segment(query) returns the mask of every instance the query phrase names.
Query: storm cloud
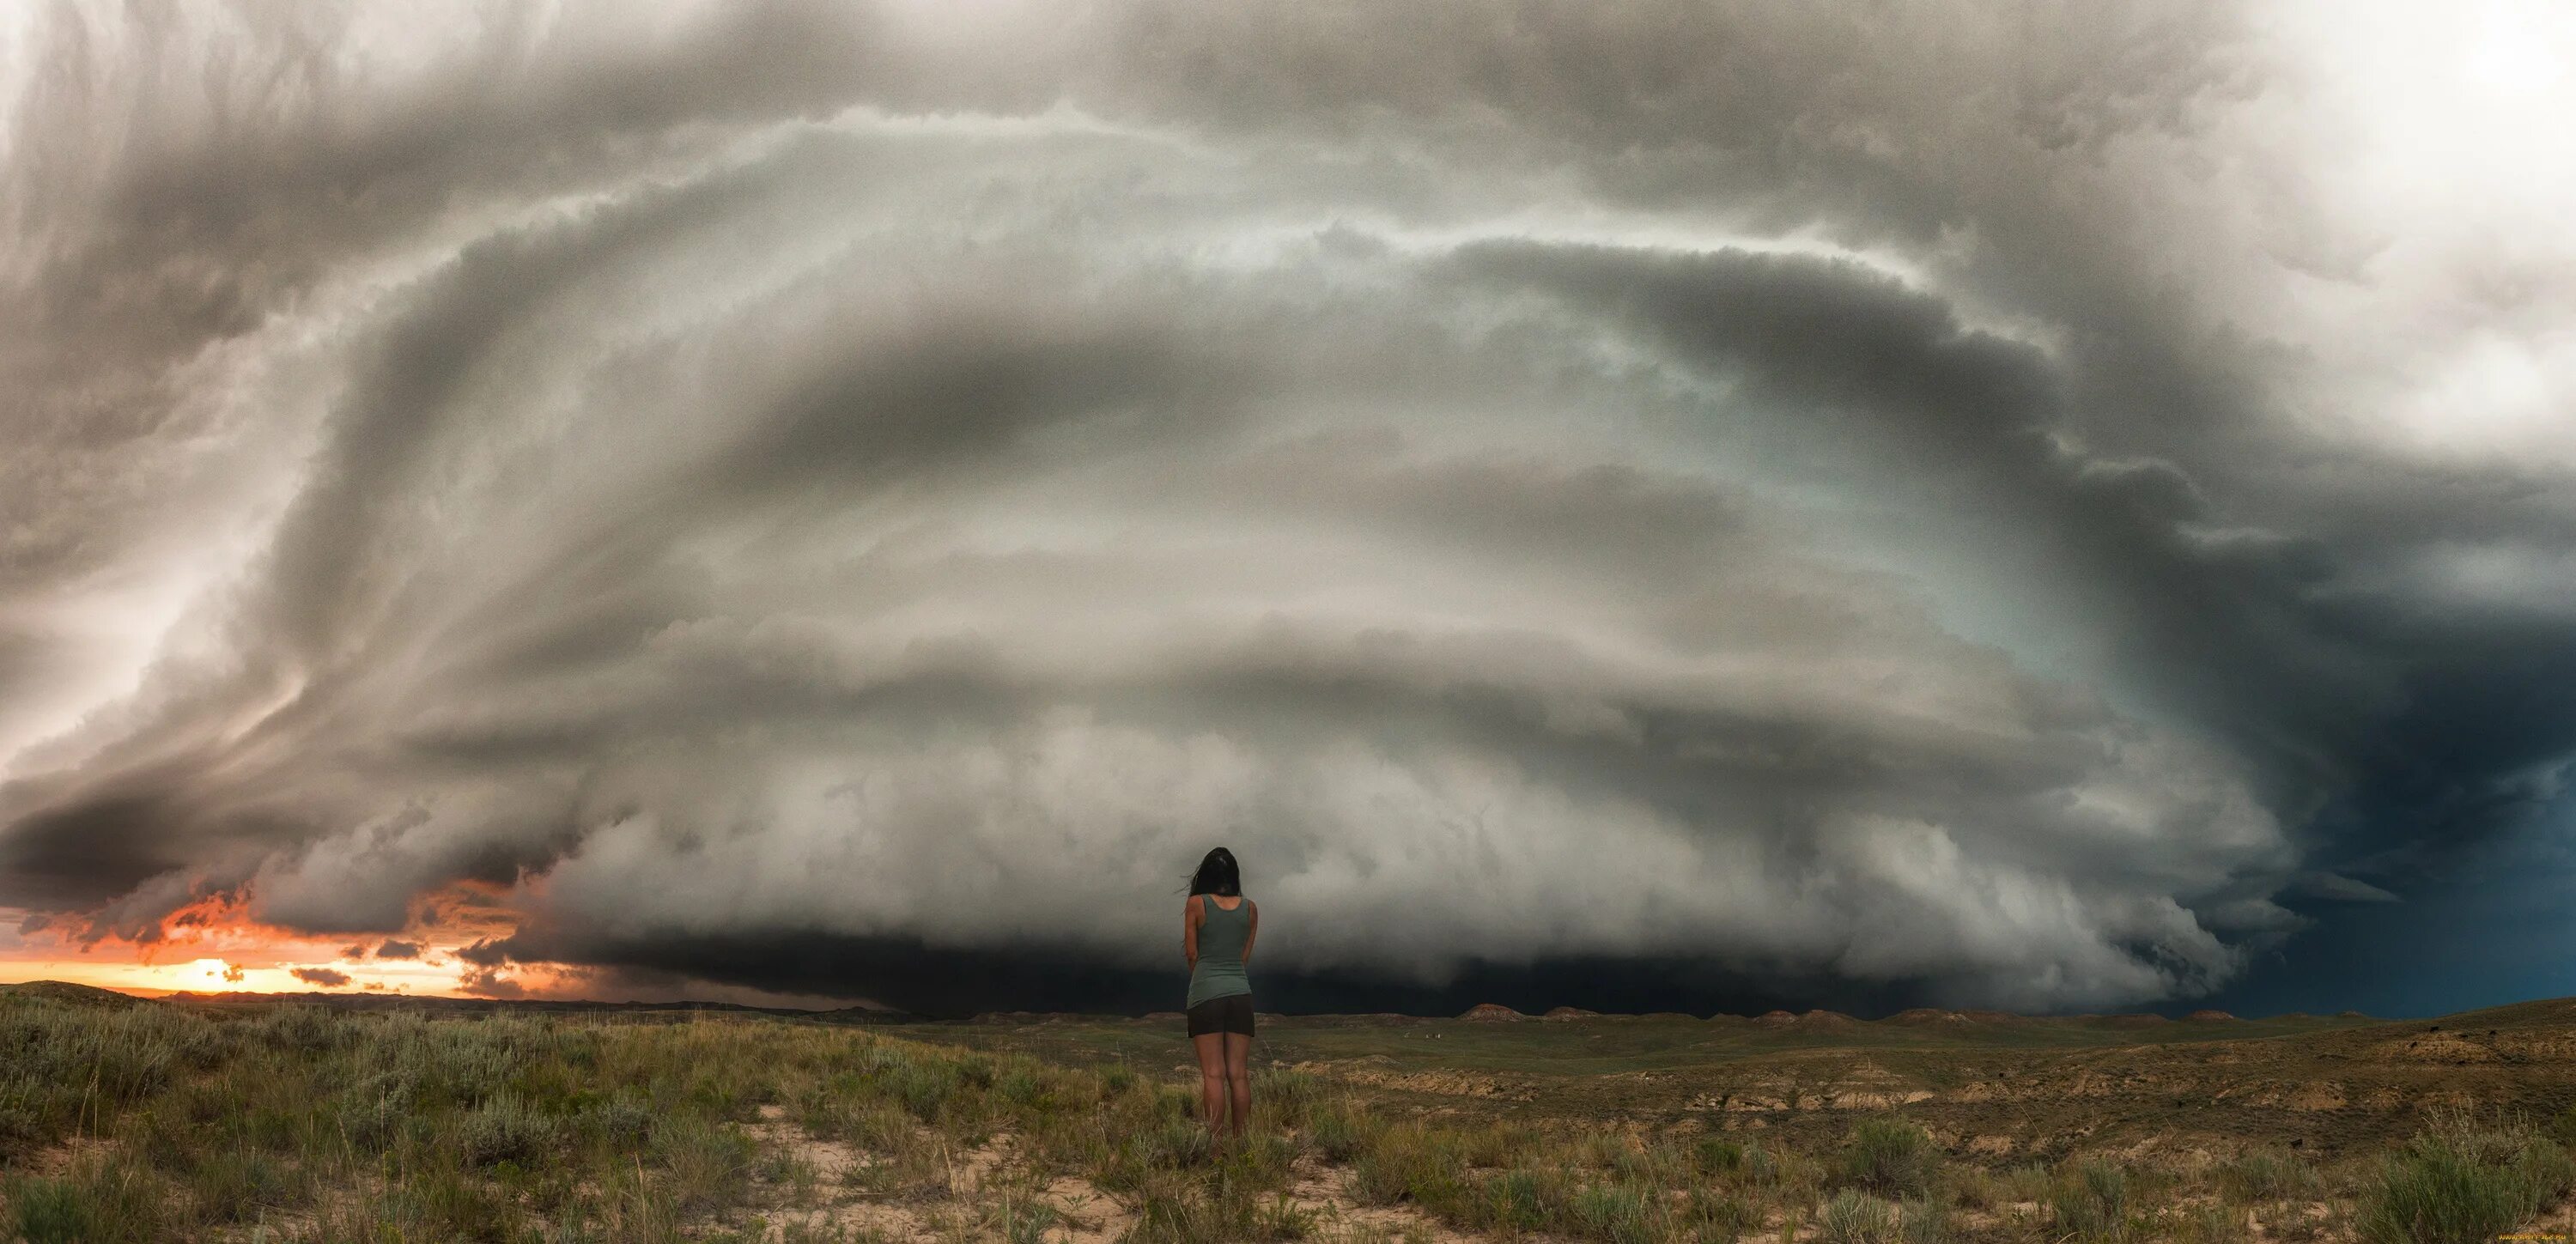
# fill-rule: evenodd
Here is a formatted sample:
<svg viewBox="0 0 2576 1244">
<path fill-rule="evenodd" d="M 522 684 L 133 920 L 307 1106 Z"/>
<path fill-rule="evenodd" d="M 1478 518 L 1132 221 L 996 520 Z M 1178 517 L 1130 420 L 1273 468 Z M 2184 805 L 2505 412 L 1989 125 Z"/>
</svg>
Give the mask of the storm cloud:
<svg viewBox="0 0 2576 1244">
<path fill-rule="evenodd" d="M 2071 1008 L 2165 1004 L 2260 984 L 2319 918 L 2362 908 L 2396 928 L 2428 891 L 2559 850 L 2562 780 L 2576 745 L 2576 437 L 2576 245 L 2541 227 L 2576 198 L 2576 157 L 2536 145 L 2568 19 L 2502 2 L 2465 16 L 2298 6 L 1190 5 L 459 6 L 452 11 L 50 8 L 9 18 L 0 196 L 0 906 L 67 947 L 154 946 L 212 905 L 257 925 L 469 964 L 463 989 L 512 997 L 523 973 L 971 1008 L 1169 1008 L 1181 878 L 1210 845 L 1232 846 L 1265 913 L 1261 970 L 1281 1005 L 1437 1010 L 1479 995 L 1701 1010 L 1753 1000 Z M 2407 54 L 2431 104 L 2363 106 Z"/>
</svg>

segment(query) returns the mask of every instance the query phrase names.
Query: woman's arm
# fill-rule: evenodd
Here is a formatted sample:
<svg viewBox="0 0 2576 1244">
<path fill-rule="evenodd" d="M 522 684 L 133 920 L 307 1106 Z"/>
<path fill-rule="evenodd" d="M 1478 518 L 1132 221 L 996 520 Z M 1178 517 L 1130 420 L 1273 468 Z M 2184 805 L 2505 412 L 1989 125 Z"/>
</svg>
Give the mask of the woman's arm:
<svg viewBox="0 0 2576 1244">
<path fill-rule="evenodd" d="M 1184 950 L 1186 963 L 1194 971 L 1198 956 L 1197 937 L 1201 916 L 1198 896 L 1194 895 L 1185 901 L 1184 920 Z"/>
<path fill-rule="evenodd" d="M 1246 940 L 1241 953 L 1241 959 L 1247 965 L 1252 955 L 1253 943 L 1258 931 L 1258 906 L 1247 898 L 1245 901 L 1250 910 L 1249 926 L 1247 932 Z"/>
</svg>

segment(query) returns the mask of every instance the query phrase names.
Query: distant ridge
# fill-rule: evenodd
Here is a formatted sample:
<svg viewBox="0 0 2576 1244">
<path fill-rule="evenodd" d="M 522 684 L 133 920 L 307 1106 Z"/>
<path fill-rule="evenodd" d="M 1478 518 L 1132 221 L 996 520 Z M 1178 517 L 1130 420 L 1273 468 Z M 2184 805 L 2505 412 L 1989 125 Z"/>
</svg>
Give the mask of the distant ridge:
<svg viewBox="0 0 2576 1244">
<path fill-rule="evenodd" d="M 149 999 L 97 987 L 52 980 L 41 980 L 11 985 L 0 985 L 0 991 L 12 996 L 38 998 L 75 1005 L 108 1008 L 130 1007 L 148 1003 Z"/>
<path fill-rule="evenodd" d="M 712 1001 L 616 1002 L 585 1000 L 463 998 L 349 990 L 278 993 L 223 992 L 146 995 L 56 980 L 0 984 L 0 997 L 41 998 L 71 1006 L 124 1007 L 160 1002 L 207 1009 L 246 1009 L 278 1005 L 314 1005 L 354 1011 L 426 1010 L 473 1014 L 519 1011 L 648 1015 L 701 1013 L 763 1015 L 825 1023 L 919 1025 L 965 1023 L 999 1026 L 1091 1022 L 1167 1023 L 1184 1018 L 1179 1011 L 1156 1011 L 1139 1016 L 1088 1012 L 985 1011 L 968 1016 L 930 1015 L 866 1005 L 821 1010 Z M 1819 1008 L 1800 1013 L 1777 1009 L 1752 1017 L 1726 1013 L 1708 1014 L 1704 1022 L 1809 1032 L 1863 1032 L 1879 1026 L 1962 1030 L 1979 1025 L 2045 1026 L 2064 1025 L 2119 1029 L 2162 1029 L 2177 1021 L 2156 1013 L 2047 1015 L 2033 1016 L 2000 1011 L 1916 1007 L 1871 1020 Z M 1702 1022 L 1700 1017 L 1680 1012 L 1617 1013 L 1563 1004 L 1532 1014 L 1498 1003 L 1480 1003 L 1453 1018 L 1478 1022 L 1605 1020 L 1614 1021 Z M 1377 1026 L 1419 1023 L 1439 1017 L 1389 1012 L 1286 1014 L 1261 1012 L 1260 1019 Z M 2226 1011 L 2203 1009 L 2188 1013 L 2181 1022 L 2197 1024 L 2299 1022 L 2321 1018 L 2297 1011 L 2251 1022 Z M 2341 1021 L 2384 1022 L 2362 1012 L 2344 1009 L 2329 1018 Z M 2500 1013 L 2545 1003 L 2535 1002 L 2490 1009 Z M 2573 1000 L 2553 1000 L 2545 1005 L 2568 1006 Z"/>
<path fill-rule="evenodd" d="M 966 1022 L 977 1024 L 1010 1024 L 1061 1023 L 1123 1019 L 1121 1015 L 1101 1013 L 1063 1012 L 1037 1012 L 1018 1010 L 978 1012 L 970 1017 Z M 1147 1018 L 1160 1017 L 1170 1019 L 1184 1018 L 1180 1012 L 1159 1012 Z"/>
<path fill-rule="evenodd" d="M 643 1014 L 668 1013 L 717 1013 L 774 1016 L 840 1024 L 890 1024 L 930 1022 L 930 1017 L 886 1008 L 859 1006 L 821 1010 L 688 1000 L 662 1002 L 525 999 L 459 998 L 378 992 L 313 992 L 283 993 L 222 992 L 210 993 L 177 992 L 150 999 L 118 994 L 137 1002 L 154 1001 L 209 1008 L 244 1008 L 280 1005 L 314 1005 L 353 1011 L 439 1010 L 464 1013 L 525 1012 Z"/>
</svg>

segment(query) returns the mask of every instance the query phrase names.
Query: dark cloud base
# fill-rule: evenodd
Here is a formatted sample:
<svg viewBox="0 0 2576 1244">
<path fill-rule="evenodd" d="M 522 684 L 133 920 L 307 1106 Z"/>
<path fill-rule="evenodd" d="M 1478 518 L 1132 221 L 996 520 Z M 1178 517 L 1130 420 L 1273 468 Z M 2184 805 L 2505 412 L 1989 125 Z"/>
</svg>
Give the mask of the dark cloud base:
<svg viewBox="0 0 2576 1244">
<path fill-rule="evenodd" d="M 1187 972 L 1106 966 L 1095 957 L 1055 954 L 1036 946 L 968 950 L 928 947 L 915 940 L 809 934 L 751 938 L 688 936 L 623 944 L 563 961 L 600 970 L 611 980 L 630 972 L 658 981 L 672 976 L 752 986 L 777 993 L 856 997 L 930 1018 L 956 1019 L 987 1011 L 1018 1010 L 1136 1015 L 1180 1010 Z M 1254 964 L 1256 1005 L 1282 1014 L 1359 1014 L 1454 1015 L 1480 1003 L 1498 1003 L 1535 1014 L 1560 1005 L 1616 1013 L 1758 1014 L 1775 1009 L 1827 1009 L 1871 1018 L 1934 1002 L 1934 995 L 1918 984 L 1876 985 L 1834 980 L 1761 978 L 1690 956 L 1562 956 L 1499 964 L 1469 957 L 1445 983 L 1427 985 L 1362 971 L 1300 971 Z"/>
</svg>

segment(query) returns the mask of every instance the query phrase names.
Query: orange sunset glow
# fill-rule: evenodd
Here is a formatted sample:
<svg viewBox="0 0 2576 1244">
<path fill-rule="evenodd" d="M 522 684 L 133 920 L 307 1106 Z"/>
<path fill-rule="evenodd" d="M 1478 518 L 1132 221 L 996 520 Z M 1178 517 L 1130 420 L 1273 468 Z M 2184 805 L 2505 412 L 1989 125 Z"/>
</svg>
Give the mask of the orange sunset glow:
<svg viewBox="0 0 2576 1244">
<path fill-rule="evenodd" d="M 513 932 L 516 925 L 503 913 L 501 888 L 461 881 L 421 900 L 416 909 L 422 920 L 399 935 L 319 935 L 266 924 L 250 916 L 246 898 L 236 893 L 207 894 L 143 928 L 112 929 L 96 923 L 26 919 L 26 913 L 0 912 L 11 932 L 0 932 L 0 981 L 57 980 L 148 996 L 184 993 L 377 992 L 439 997 L 551 995 L 570 982 L 570 974 L 548 969 L 500 973 L 459 958 L 457 949 Z"/>
<path fill-rule="evenodd" d="M 431 996 L 465 996 L 458 971 L 452 964 L 443 968 L 420 963 L 375 963 L 336 958 L 318 961 L 300 960 L 260 966 L 255 958 L 232 960 L 209 957 L 178 963 L 150 963 L 89 958 L 8 960 L 0 972 L 8 981 L 59 980 L 147 996 L 187 993 L 249 992 L 278 993 L 322 990 L 376 990 Z M 321 984 L 295 974 L 299 969 L 309 973 L 335 973 L 347 979 L 343 983 Z"/>
</svg>

